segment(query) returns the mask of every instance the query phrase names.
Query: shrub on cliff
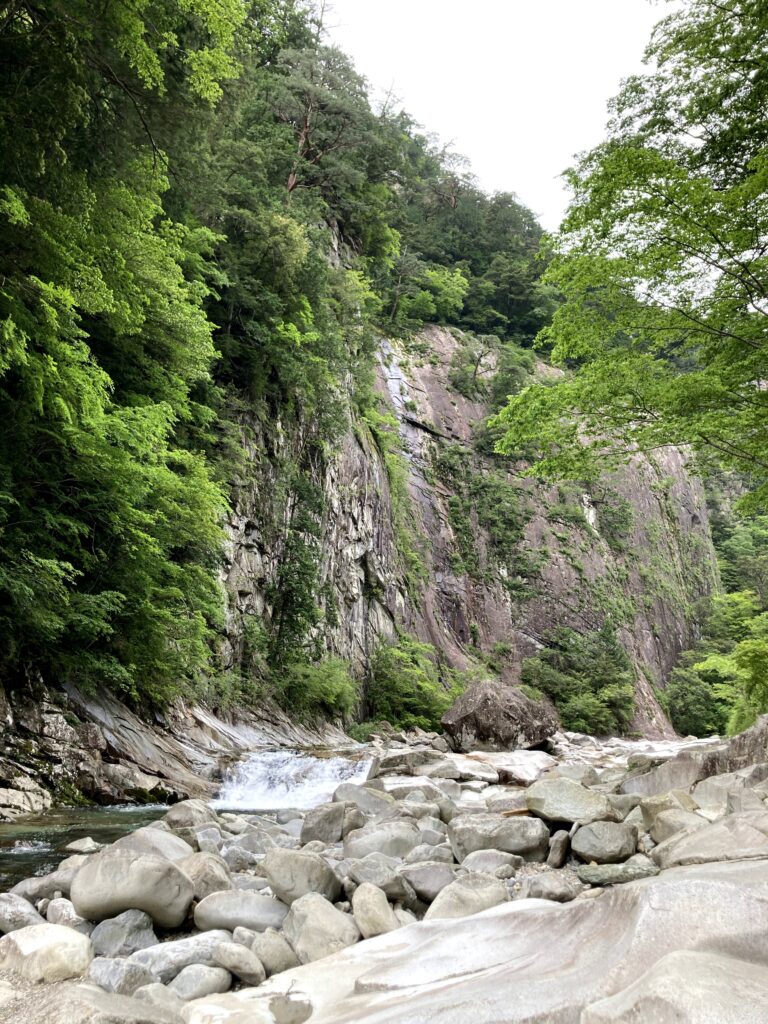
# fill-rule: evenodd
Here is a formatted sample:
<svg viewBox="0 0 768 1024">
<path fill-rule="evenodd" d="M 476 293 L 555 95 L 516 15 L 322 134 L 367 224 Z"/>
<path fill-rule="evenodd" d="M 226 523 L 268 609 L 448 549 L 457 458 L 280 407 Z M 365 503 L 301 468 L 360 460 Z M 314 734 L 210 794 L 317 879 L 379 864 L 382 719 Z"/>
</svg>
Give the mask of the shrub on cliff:
<svg viewBox="0 0 768 1024">
<path fill-rule="evenodd" d="M 522 670 L 522 682 L 551 698 L 557 709 L 564 727 L 576 731 L 606 735 L 625 733 L 634 712 L 634 693 L 632 669 L 628 656 L 616 639 L 614 629 L 607 623 L 601 630 L 582 634 L 564 627 L 550 634 L 546 647 L 535 657 L 524 659 Z"/>
<path fill-rule="evenodd" d="M 434 648 L 404 633 L 397 641 L 380 646 L 372 658 L 370 679 L 366 688 L 366 701 L 369 719 L 387 720 L 396 727 L 410 728 L 439 729 L 441 717 L 463 689 L 464 681 L 457 673 L 441 674 Z"/>
</svg>

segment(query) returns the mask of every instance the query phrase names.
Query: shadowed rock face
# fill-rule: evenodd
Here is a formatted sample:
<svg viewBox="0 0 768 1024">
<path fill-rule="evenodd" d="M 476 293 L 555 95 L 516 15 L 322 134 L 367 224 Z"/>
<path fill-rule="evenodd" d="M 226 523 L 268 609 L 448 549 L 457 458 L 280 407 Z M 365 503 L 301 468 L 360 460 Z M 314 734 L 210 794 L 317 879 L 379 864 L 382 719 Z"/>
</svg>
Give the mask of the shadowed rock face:
<svg viewBox="0 0 768 1024">
<path fill-rule="evenodd" d="M 542 743 L 557 730 L 559 722 L 554 710 L 548 703 L 531 701 L 521 690 L 511 686 L 501 686 L 491 681 L 482 681 L 469 687 L 442 718 L 441 723 L 457 751 L 487 750 L 494 751 L 533 747 Z"/>
</svg>

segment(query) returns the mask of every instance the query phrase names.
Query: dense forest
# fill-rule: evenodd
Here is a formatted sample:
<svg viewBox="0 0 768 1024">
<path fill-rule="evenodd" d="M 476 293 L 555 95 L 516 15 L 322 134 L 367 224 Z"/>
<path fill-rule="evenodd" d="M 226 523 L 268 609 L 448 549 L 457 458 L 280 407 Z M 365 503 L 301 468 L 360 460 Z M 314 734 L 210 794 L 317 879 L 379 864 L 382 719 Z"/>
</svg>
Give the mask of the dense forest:
<svg viewBox="0 0 768 1024">
<path fill-rule="evenodd" d="M 286 469 L 290 490 L 301 496 L 286 546 L 271 619 L 254 630 L 263 676 L 277 668 L 291 705 L 321 704 L 348 710 L 354 698 L 348 676 L 333 665 L 308 678 L 306 637 L 317 613 L 307 541 L 313 498 L 303 470 L 334 446 L 346 390 L 362 415 L 378 416 L 371 386 L 375 332 L 409 333 L 428 320 L 460 325 L 497 350 L 532 341 L 551 307 L 551 289 L 539 283 L 540 227 L 511 194 L 484 195 L 459 157 L 439 147 L 391 100 L 374 111 L 364 82 L 343 53 L 327 45 L 319 14 L 308 4 L 286 0 L 168 0 L 104 3 L 14 0 L 1 6 L 0 126 L 3 134 L 0 402 L 4 427 L 0 452 L 0 673 L 12 685 L 36 675 L 114 690 L 141 702 L 164 703 L 183 693 L 219 698 L 233 686 L 217 659 L 225 598 L 218 580 L 224 516 L 244 443 L 243 409 L 265 424 L 302 423 L 307 433 L 302 459 Z M 239 695 L 258 690 L 256 679 L 237 679 Z"/>
<path fill-rule="evenodd" d="M 494 413 L 486 440 L 499 459 L 525 457 L 535 478 L 588 482 L 613 463 L 668 445 L 692 445 L 708 483 L 724 590 L 703 610 L 701 644 L 684 655 L 663 698 L 674 725 L 685 733 L 742 728 L 768 705 L 768 548 L 764 353 L 768 288 L 765 13 L 759 0 L 693 0 L 661 23 L 648 50 L 654 71 L 628 80 L 613 105 L 609 137 L 569 172 L 574 198 L 560 234 L 549 239 L 513 193 L 484 194 L 463 159 L 422 130 L 391 96 L 377 104 L 347 56 L 328 43 L 321 9 L 300 0 L 11 0 L 0 5 L 0 213 L 3 243 L 0 259 L 0 679 L 19 687 L 38 676 L 116 692 L 138 705 L 162 705 L 181 695 L 218 701 L 275 695 L 293 709 L 353 713 L 358 693 L 345 665 L 323 659 L 312 637 L 318 614 L 311 543 L 315 502 L 309 469 L 334 449 L 348 403 L 387 441 L 373 382 L 377 338 L 412 336 L 426 322 L 462 330 L 464 360 L 454 367 L 454 385 L 466 395 L 477 392 L 479 368 L 492 352 L 496 373 L 486 396 Z M 226 516 L 253 417 L 278 433 L 290 425 L 302 435 L 301 455 L 282 468 L 292 510 L 269 619 L 253 625 L 248 665 L 224 671 L 219 653 L 227 600 L 219 580 Z M 562 705 L 577 698 L 585 727 L 622 729 L 632 702 L 628 667 L 610 631 L 557 643 L 527 664 L 524 679 Z M 460 680 L 438 675 L 425 646 L 407 637 L 373 658 L 368 712 L 408 723 L 434 721 Z M 614 717 L 583 699 L 598 668 L 601 687 L 620 697 Z M 566 373 L 526 385 L 535 347 Z"/>
</svg>

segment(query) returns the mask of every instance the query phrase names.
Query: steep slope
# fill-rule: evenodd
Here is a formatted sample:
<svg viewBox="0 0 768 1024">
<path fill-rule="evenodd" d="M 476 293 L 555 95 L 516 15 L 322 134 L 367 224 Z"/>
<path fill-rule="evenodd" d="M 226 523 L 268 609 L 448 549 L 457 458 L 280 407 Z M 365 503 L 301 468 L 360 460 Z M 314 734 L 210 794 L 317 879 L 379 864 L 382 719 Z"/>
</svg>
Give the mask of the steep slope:
<svg viewBox="0 0 768 1024">
<path fill-rule="evenodd" d="M 449 379 L 462 336 L 439 327 L 429 327 L 409 345 L 381 339 L 377 388 L 396 420 L 402 458 L 382 450 L 381 435 L 353 415 L 336 449 L 308 470 L 321 499 L 314 513 L 312 535 L 318 599 L 324 615 L 313 631 L 321 646 L 364 670 L 375 646 L 402 627 L 434 645 L 449 665 L 462 668 L 485 658 L 508 681 L 519 682 L 522 659 L 537 652 L 553 627 L 595 630 L 610 616 L 637 671 L 635 730 L 646 735 L 666 735 L 671 731 L 655 695 L 679 653 L 696 634 L 696 603 L 718 585 L 702 485 L 688 470 L 685 452 L 671 448 L 635 460 L 590 488 L 545 488 L 521 476 L 522 467 L 483 453 L 482 426 L 489 410 L 454 390 Z M 271 616 L 292 501 L 279 501 L 285 529 L 276 529 L 269 496 L 280 492 L 275 466 L 296 459 L 307 438 L 279 434 L 281 449 L 257 443 L 236 496 L 226 583 L 232 601 L 228 637 L 232 663 L 248 655 L 248 631 L 259 618 Z"/>
</svg>

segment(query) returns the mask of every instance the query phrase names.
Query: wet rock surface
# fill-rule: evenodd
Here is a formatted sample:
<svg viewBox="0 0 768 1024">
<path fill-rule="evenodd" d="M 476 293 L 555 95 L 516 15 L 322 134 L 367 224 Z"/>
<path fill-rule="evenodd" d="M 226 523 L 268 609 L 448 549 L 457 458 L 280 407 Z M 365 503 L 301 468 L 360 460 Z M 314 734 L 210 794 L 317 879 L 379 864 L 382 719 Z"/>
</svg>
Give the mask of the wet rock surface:
<svg viewBox="0 0 768 1024">
<path fill-rule="evenodd" d="M 761 741 L 663 742 L 599 741 L 573 734 L 554 733 L 548 749 L 457 753 L 434 747 L 435 736 L 418 731 L 378 746 L 377 761 L 350 781 L 324 787 L 313 808 L 290 807 L 291 788 L 281 809 L 228 811 L 196 799 L 176 804 L 164 818 L 111 845 L 85 843 L 51 878 L 28 879 L 0 901 L 0 1022 L 180 1024 L 361 1024 L 464 1023 L 479 1003 L 489 1018 L 515 1022 L 729 1022 L 741 991 L 749 993 L 749 1013 L 740 1022 L 768 1020 L 766 932 L 768 928 L 768 766 L 742 763 L 744 750 L 762 750 Z M 28 1019 L 18 1013 L 29 984 L 43 986 Z M 660 767 L 673 786 L 659 792 Z M 710 765 L 728 770 L 697 778 Z"/>
</svg>

